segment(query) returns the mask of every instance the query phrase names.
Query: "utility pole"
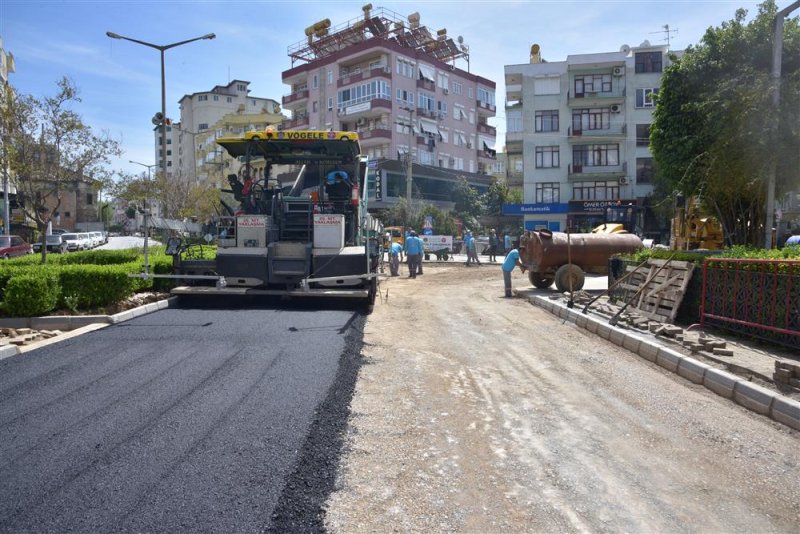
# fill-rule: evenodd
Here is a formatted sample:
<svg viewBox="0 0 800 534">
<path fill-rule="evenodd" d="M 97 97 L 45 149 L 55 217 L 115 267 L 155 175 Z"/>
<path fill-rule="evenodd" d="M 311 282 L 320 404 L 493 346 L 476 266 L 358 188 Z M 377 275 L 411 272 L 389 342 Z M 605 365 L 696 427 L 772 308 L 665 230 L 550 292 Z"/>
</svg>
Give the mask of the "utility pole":
<svg viewBox="0 0 800 534">
<path fill-rule="evenodd" d="M 407 205 L 405 227 L 408 232 L 410 216 L 412 197 L 413 165 L 412 149 L 414 133 L 413 128 L 413 120 L 414 108 L 408 107 L 406 109 L 409 113 L 409 143 L 408 150 L 406 154 L 406 197 Z"/>
<path fill-rule="evenodd" d="M 800 8 L 800 0 L 799 0 L 775 14 L 774 27 L 772 65 L 772 102 L 775 118 L 772 122 L 770 139 L 774 147 L 778 139 L 778 124 L 780 117 L 780 90 L 784 19 L 793 11 Z M 770 249 L 773 245 L 772 231 L 774 222 L 775 210 L 775 192 L 777 168 L 777 153 L 774 149 L 770 159 L 770 166 L 767 181 L 765 227 L 765 248 Z"/>
</svg>

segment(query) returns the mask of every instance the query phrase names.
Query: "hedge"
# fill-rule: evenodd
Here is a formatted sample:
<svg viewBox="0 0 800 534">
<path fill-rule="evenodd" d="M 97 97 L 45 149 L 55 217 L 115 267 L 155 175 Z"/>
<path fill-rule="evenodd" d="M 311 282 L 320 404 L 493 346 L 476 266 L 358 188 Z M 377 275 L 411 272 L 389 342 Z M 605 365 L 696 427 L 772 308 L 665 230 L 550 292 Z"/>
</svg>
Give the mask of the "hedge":
<svg viewBox="0 0 800 534">
<path fill-rule="evenodd" d="M 21 274 L 10 279 L 5 290 L 4 310 L 11 316 L 38 316 L 53 310 L 59 301 L 60 291 L 57 272 L 51 270 L 43 270 L 34 274 Z"/>
</svg>

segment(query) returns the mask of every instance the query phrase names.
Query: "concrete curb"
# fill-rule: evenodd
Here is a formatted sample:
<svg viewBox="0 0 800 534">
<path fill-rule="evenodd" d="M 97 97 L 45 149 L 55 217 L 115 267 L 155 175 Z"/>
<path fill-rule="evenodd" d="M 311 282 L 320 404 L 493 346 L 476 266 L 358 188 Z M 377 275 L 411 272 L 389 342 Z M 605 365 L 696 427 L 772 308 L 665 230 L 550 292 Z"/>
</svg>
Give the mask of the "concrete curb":
<svg viewBox="0 0 800 534">
<path fill-rule="evenodd" d="M 13 328 L 31 328 L 37 330 L 61 330 L 65 332 L 61 335 L 23 346 L 7 345 L 0 347 L 0 360 L 65 340 L 73 338 L 85 333 L 116 324 L 169 307 L 174 306 L 177 301 L 177 297 L 170 297 L 156 302 L 147 304 L 112 315 L 68 316 L 55 316 L 12 318 L 6 318 L 0 319 L 0 327 Z"/>
<path fill-rule="evenodd" d="M 531 303 L 546 310 L 562 319 L 573 322 L 578 326 L 618 345 L 663 368 L 679 375 L 696 384 L 701 384 L 716 394 L 729 399 L 746 408 L 800 431 L 800 402 L 793 400 L 727 372 L 720 370 L 632 332 L 612 326 L 605 321 L 581 313 L 579 309 L 570 309 L 560 303 L 545 297 L 535 295 L 527 297 Z"/>
</svg>

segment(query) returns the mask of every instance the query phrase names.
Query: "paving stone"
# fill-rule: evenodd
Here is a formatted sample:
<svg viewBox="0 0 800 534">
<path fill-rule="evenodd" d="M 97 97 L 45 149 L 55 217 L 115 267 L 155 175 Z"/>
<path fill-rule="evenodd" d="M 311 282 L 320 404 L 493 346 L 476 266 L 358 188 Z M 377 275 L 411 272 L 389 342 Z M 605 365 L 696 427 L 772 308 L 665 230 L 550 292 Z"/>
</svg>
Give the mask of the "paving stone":
<svg viewBox="0 0 800 534">
<path fill-rule="evenodd" d="M 734 350 L 715 347 L 713 350 L 713 354 L 721 356 L 733 356 L 733 351 Z"/>
</svg>

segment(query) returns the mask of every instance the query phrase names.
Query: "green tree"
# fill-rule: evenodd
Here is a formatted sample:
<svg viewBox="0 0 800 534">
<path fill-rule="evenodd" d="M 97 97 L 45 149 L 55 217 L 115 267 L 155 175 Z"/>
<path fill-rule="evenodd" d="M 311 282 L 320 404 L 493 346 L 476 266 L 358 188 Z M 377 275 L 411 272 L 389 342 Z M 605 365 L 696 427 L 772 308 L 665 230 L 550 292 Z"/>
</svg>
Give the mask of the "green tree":
<svg viewBox="0 0 800 534">
<path fill-rule="evenodd" d="M 699 45 L 690 47 L 665 70 L 657 100 L 650 140 L 657 170 L 656 185 L 662 196 L 677 193 L 699 197 L 704 208 L 719 218 L 729 244 L 759 245 L 764 234 L 766 182 L 773 157 L 777 162 L 777 189 L 779 193 L 800 186 L 800 29 L 797 18 L 787 21 L 784 30 L 780 110 L 773 110 L 770 75 L 772 66 L 773 21 L 777 8 L 774 0 L 768 0 L 759 5 L 757 16 L 747 24 L 745 9 L 736 10 L 735 18 L 707 30 Z"/>
<path fill-rule="evenodd" d="M 456 183 L 453 190 L 453 198 L 455 205 L 453 211 L 453 216 L 460 219 L 469 227 L 475 228 L 477 225 L 477 219 L 484 211 L 484 206 L 481 197 L 475 188 L 469 185 L 465 178 L 461 177 Z"/>
<path fill-rule="evenodd" d="M 42 238 L 42 263 L 46 262 L 45 234 L 47 226 L 54 218 L 61 204 L 62 195 L 71 189 L 71 184 L 77 181 L 96 181 L 97 185 L 109 183 L 111 157 L 121 154 L 119 142 L 109 137 L 107 133 L 96 135 L 72 107 L 81 102 L 77 88 L 66 77 L 57 82 L 58 92 L 53 96 L 39 98 L 29 95 L 19 95 L 10 87 L 6 87 L 6 95 L 0 107 L 0 132 L 3 148 L 1 165 L 11 171 L 24 214 L 35 223 Z"/>
<path fill-rule="evenodd" d="M 446 213 L 437 207 L 431 204 L 425 204 L 414 219 L 413 228 L 419 231 L 423 229 L 426 217 L 430 216 L 433 222 L 433 233 L 437 235 L 448 235 L 452 236 L 456 235 L 457 230 L 457 226 L 453 217 L 450 213 Z"/>
<path fill-rule="evenodd" d="M 512 193 L 506 182 L 494 178 L 488 190 L 484 195 L 483 202 L 485 206 L 485 215 L 494 216 L 501 216 L 503 204 L 511 203 Z"/>
</svg>

